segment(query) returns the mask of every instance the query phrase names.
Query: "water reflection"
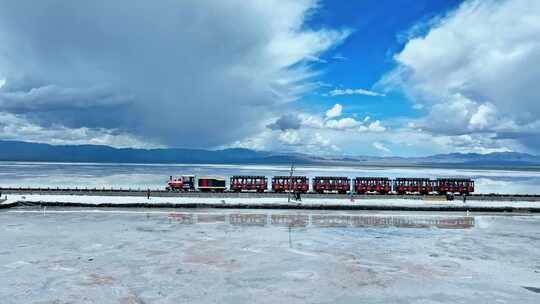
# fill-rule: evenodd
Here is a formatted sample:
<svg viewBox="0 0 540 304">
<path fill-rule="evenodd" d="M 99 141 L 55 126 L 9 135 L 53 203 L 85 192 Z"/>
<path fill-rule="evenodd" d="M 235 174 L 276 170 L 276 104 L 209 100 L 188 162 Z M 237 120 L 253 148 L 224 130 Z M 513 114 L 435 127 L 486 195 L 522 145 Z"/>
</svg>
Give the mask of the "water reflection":
<svg viewBox="0 0 540 304">
<path fill-rule="evenodd" d="M 428 228 L 465 229 L 474 227 L 475 223 L 474 217 L 466 216 L 408 216 L 372 215 L 368 216 L 364 215 L 327 215 L 305 214 L 286 214 L 246 213 L 218 214 L 184 213 L 169 213 L 168 218 L 182 224 L 189 224 L 187 225 L 210 223 L 218 223 L 227 224 L 235 226 L 270 226 L 293 227 L 303 227 L 307 228 L 311 227 L 324 228 L 335 227 L 346 228 L 387 227 L 410 228 Z"/>
</svg>

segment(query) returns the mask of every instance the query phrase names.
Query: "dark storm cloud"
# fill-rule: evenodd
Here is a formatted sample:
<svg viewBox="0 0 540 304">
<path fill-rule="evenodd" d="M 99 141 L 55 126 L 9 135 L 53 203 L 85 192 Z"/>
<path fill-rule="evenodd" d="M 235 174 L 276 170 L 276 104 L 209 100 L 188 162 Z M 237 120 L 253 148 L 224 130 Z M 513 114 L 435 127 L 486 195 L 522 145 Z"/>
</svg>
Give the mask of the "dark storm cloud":
<svg viewBox="0 0 540 304">
<path fill-rule="evenodd" d="M 287 114 L 283 115 L 279 118 L 273 123 L 268 125 L 267 127 L 273 130 L 279 130 L 283 131 L 291 129 L 296 130 L 300 128 L 301 126 L 301 121 L 297 115 L 290 114 Z"/>
<path fill-rule="evenodd" d="M 310 0 L 290 1 L 126 1 L 70 1 L 64 0 L 22 1 L 0 1 L 0 80 L 5 79 L 6 83 L 0 90 L 0 112 L 14 113 L 25 119 L 43 126 L 58 124 L 73 128 L 108 128 L 167 145 L 209 147 L 224 144 L 256 132 L 254 125 L 273 111 L 275 106 L 295 97 L 302 86 L 298 81 L 310 74 L 305 68 L 290 69 L 306 58 L 317 55 L 345 38 L 347 33 L 324 30 L 314 32 L 302 28 L 303 17 L 316 3 Z"/>
<path fill-rule="evenodd" d="M 9 91 L 9 87 L 6 88 L 7 92 L 0 92 L 0 106 L 2 109 L 17 113 L 23 113 L 41 111 L 45 110 L 49 111 L 57 109 L 68 109 L 98 107 L 120 105 L 127 105 L 133 97 L 131 96 L 124 96 L 106 88 L 88 87 L 75 88 L 59 87 L 52 85 L 47 86 L 34 87 L 27 91 Z"/>
</svg>

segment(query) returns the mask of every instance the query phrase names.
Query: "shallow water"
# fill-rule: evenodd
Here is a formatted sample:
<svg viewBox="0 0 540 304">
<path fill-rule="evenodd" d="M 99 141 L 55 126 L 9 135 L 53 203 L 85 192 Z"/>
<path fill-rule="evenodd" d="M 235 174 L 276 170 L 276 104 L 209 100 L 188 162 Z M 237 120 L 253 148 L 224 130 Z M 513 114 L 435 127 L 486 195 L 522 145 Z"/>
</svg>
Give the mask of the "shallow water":
<svg viewBox="0 0 540 304">
<path fill-rule="evenodd" d="M 0 212 L 0 296 L 2 303 L 254 303 L 523 303 L 537 303 L 540 295 L 534 291 L 540 281 L 540 218 L 531 216 L 476 216 L 474 228 L 460 229 L 377 227 L 298 227 L 289 229 L 278 225 L 239 225 L 217 221 L 208 221 L 195 224 L 179 220 L 168 213 L 135 212 L 131 213 L 106 212 L 28 213 L 19 209 Z M 203 214 L 210 218 L 220 214 L 214 211 Z M 292 211 L 279 211 L 299 215 Z M 358 216 L 365 213 L 349 213 Z"/>
<path fill-rule="evenodd" d="M 71 187 L 104 187 L 141 188 L 163 189 L 169 176 L 184 174 L 206 175 L 228 177 L 232 175 L 262 175 L 269 176 L 289 174 L 289 167 L 276 165 L 208 165 L 166 164 L 106 164 L 84 163 L 38 163 L 0 162 L 0 186 Z M 297 166 L 294 174 L 305 175 L 311 177 L 319 175 L 342 175 L 351 177 L 360 176 L 413 177 L 426 177 L 430 178 L 445 177 L 466 177 L 473 178 L 476 182 L 476 193 L 540 194 L 540 171 L 488 170 L 424 168 L 393 168 L 371 167 L 311 166 Z"/>
</svg>

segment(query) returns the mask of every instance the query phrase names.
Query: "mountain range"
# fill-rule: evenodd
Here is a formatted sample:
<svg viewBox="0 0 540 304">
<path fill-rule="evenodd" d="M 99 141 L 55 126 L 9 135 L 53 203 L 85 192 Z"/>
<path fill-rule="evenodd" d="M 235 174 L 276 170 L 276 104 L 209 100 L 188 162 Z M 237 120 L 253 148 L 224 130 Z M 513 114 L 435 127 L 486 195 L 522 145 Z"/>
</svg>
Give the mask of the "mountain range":
<svg viewBox="0 0 540 304">
<path fill-rule="evenodd" d="M 0 141 L 0 161 L 65 162 L 103 162 L 126 163 L 171 163 L 250 164 L 288 164 L 292 163 L 308 165 L 336 165 L 359 166 L 414 166 L 437 167 L 484 168 L 523 168 L 540 169 L 540 156 L 523 153 L 511 152 L 500 152 L 487 154 L 465 153 L 438 154 L 433 156 L 417 157 L 341 156 L 337 157 L 319 156 L 297 153 L 283 153 L 251 150 L 238 148 L 218 150 L 188 149 L 176 148 L 150 149 L 120 148 L 98 145 L 55 145 L 17 141 Z"/>
</svg>

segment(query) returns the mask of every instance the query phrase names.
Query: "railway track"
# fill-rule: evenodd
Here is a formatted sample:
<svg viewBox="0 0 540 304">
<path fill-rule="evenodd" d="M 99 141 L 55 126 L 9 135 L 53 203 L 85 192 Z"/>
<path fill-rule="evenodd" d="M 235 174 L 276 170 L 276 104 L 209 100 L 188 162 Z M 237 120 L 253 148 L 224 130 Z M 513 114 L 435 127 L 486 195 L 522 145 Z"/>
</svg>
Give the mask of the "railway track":
<svg viewBox="0 0 540 304">
<path fill-rule="evenodd" d="M 86 195 L 109 196 L 146 196 L 148 189 L 118 188 L 83 188 L 25 187 L 0 187 L 0 193 L 5 194 L 20 194 L 63 195 Z M 263 198 L 288 197 L 289 193 L 279 193 L 269 192 L 259 193 L 251 192 L 245 193 L 230 192 L 228 191 L 216 193 L 208 192 L 172 192 L 162 189 L 150 189 L 151 196 L 156 197 L 189 197 L 228 198 Z M 467 199 L 480 200 L 540 201 L 540 194 L 528 195 L 530 194 L 481 194 L 477 193 L 467 195 Z M 441 195 L 435 194 L 424 195 L 414 194 L 405 194 L 403 195 L 393 193 L 384 195 L 378 194 L 354 194 L 354 199 L 418 199 L 442 197 Z M 351 198 L 349 194 L 326 193 L 322 194 L 311 192 L 302 194 L 302 198 L 329 198 L 344 199 Z M 456 201 L 463 198 L 459 195 L 454 195 Z"/>
</svg>

